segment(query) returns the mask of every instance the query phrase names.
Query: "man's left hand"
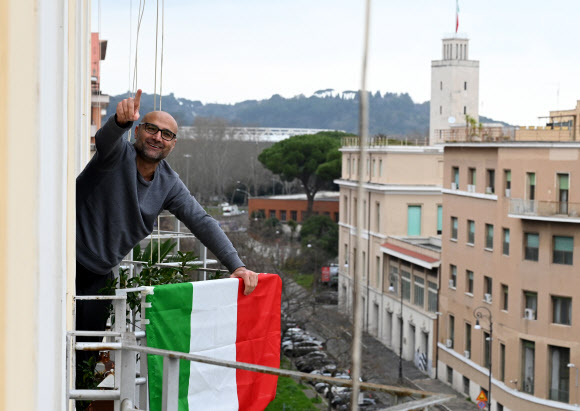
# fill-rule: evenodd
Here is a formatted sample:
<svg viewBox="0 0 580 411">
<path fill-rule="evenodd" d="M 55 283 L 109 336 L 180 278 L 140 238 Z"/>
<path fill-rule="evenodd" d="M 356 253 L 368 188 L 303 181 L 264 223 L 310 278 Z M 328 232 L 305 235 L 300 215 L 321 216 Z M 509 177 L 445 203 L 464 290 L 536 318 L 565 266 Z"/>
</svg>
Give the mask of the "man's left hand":
<svg viewBox="0 0 580 411">
<path fill-rule="evenodd" d="M 245 284 L 244 295 L 249 295 L 256 287 L 258 283 L 258 273 L 248 270 L 244 267 L 239 267 L 231 274 L 230 278 L 242 278 Z"/>
</svg>

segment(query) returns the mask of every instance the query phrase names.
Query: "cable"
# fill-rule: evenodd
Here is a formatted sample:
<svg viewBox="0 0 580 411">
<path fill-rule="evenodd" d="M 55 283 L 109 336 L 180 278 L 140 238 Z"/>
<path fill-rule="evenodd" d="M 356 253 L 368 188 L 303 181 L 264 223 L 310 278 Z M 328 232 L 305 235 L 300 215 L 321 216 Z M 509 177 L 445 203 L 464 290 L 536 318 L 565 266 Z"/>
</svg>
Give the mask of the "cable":
<svg viewBox="0 0 580 411">
<path fill-rule="evenodd" d="M 363 185 L 363 173 L 366 167 L 366 147 L 368 136 L 368 97 L 366 89 L 367 63 L 368 59 L 370 16 L 371 0 L 367 0 L 366 3 L 364 33 L 360 99 L 360 109 L 359 132 L 360 136 L 359 149 L 360 154 L 358 167 L 359 171 L 358 178 L 358 192 L 357 197 L 361 203 L 357 208 L 356 237 L 357 248 L 355 258 L 361 262 L 358 266 L 364 266 L 365 262 L 362 258 L 362 248 L 363 244 L 362 240 L 363 214 L 362 199 L 364 194 Z M 354 305 L 353 309 L 354 313 L 353 336 L 352 359 L 352 376 L 351 410 L 358 411 L 358 398 L 360 389 L 361 361 L 362 315 L 362 289 L 360 279 L 357 272 L 353 272 L 354 279 L 353 290 L 354 297 L 353 301 Z"/>
</svg>

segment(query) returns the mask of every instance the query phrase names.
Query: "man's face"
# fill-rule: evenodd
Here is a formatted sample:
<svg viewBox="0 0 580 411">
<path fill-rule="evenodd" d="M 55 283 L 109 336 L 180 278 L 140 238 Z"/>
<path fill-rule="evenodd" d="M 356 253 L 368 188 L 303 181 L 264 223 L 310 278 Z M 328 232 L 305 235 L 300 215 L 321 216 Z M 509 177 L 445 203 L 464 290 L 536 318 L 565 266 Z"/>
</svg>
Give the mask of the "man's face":
<svg viewBox="0 0 580 411">
<path fill-rule="evenodd" d="M 140 124 L 136 129 L 135 143 L 134 146 L 139 156 L 145 161 L 157 163 L 166 158 L 176 145 L 176 138 L 170 141 L 163 140 L 160 130 L 154 134 L 150 134 L 145 128 L 145 124 Z M 149 113 L 143 117 L 141 123 L 150 123 L 155 125 L 161 130 L 167 129 L 172 131 L 173 133 L 177 133 L 177 125 L 172 116 L 164 112 L 157 111 Z"/>
</svg>

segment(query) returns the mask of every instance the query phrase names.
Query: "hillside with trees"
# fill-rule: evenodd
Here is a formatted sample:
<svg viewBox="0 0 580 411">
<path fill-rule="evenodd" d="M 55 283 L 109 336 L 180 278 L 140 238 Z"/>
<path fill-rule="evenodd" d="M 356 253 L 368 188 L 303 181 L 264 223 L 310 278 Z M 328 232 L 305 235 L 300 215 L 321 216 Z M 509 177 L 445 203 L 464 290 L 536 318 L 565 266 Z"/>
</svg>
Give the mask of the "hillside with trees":
<svg viewBox="0 0 580 411">
<path fill-rule="evenodd" d="M 262 127 L 299 128 L 312 128 L 338 130 L 358 134 L 359 96 L 358 91 L 345 91 L 338 93 L 331 89 L 318 91 L 309 97 L 303 95 L 287 98 L 277 95 L 265 100 L 249 100 L 233 104 L 204 104 L 199 101 L 177 98 L 172 93 L 162 97 L 162 108 L 173 115 L 181 126 L 193 126 L 196 117 L 219 118 L 226 120 L 230 125 L 242 125 Z M 429 124 L 429 102 L 415 103 L 408 94 L 384 93 L 369 93 L 369 135 L 382 134 L 392 136 L 406 136 L 412 138 L 422 138 L 428 134 Z M 141 113 L 153 110 L 153 95 L 143 93 L 141 100 Z M 114 113 L 117 102 L 127 97 L 126 94 L 111 97 L 107 115 Z M 480 116 L 480 121 L 490 121 L 492 120 Z"/>
</svg>

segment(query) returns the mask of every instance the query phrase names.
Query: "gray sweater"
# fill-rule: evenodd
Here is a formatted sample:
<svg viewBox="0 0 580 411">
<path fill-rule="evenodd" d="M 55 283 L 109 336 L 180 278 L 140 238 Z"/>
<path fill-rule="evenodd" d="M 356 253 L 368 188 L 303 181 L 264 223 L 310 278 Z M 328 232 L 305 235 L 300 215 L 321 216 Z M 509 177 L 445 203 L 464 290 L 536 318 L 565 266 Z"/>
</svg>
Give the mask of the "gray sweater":
<svg viewBox="0 0 580 411">
<path fill-rule="evenodd" d="M 100 274 L 106 274 L 122 260 L 136 244 L 152 232 L 157 217 L 164 208 L 172 213 L 188 227 L 191 231 L 231 272 L 244 265 L 230 241 L 214 219 L 208 215 L 187 189 L 179 177 L 164 159 L 158 164 L 152 181 L 147 181 L 138 173 L 136 165 L 136 152 L 132 144 L 121 137 L 131 127 L 132 122 L 124 129 L 117 125 L 113 115 L 95 135 L 96 153 L 76 180 L 76 257 L 78 262 L 91 271 Z"/>
</svg>

